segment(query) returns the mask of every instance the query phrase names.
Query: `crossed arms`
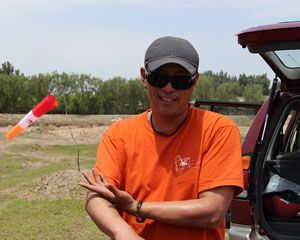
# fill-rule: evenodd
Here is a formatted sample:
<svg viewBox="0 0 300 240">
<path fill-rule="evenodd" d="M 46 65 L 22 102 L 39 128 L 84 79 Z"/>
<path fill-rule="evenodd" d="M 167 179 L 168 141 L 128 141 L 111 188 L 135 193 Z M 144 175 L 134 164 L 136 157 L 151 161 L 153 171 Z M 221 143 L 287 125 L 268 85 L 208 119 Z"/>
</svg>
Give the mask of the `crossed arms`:
<svg viewBox="0 0 300 240">
<path fill-rule="evenodd" d="M 223 220 L 235 191 L 235 186 L 223 186 L 199 193 L 198 199 L 179 201 L 157 202 L 145 202 L 142 206 L 140 213 L 143 217 L 155 220 L 156 221 L 173 225 L 200 228 L 216 228 Z M 86 210 L 97 226 L 105 233 L 113 239 L 141 239 L 123 219 L 119 214 L 118 210 L 124 211 L 131 215 L 135 214 L 137 207 L 137 200 L 132 197 L 129 193 L 120 190 L 108 182 L 100 172 L 93 170 L 94 181 L 84 172 L 83 174 L 88 183 L 80 183 L 81 186 L 86 188 L 91 191 L 87 194 L 86 205 Z"/>
</svg>

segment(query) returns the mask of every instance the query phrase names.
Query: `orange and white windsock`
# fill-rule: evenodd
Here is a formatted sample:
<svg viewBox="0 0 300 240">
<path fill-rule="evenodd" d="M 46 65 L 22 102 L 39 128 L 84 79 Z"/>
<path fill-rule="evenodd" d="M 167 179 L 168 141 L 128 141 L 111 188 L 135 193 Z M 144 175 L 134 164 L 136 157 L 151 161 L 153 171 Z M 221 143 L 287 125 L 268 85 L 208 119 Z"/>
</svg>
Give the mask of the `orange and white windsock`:
<svg viewBox="0 0 300 240">
<path fill-rule="evenodd" d="M 30 125 L 40 117 L 58 105 L 58 103 L 56 99 L 52 94 L 49 94 L 43 99 L 29 112 L 8 132 L 7 131 L 6 138 L 9 140 L 11 140 L 20 134 L 24 129 Z"/>
</svg>

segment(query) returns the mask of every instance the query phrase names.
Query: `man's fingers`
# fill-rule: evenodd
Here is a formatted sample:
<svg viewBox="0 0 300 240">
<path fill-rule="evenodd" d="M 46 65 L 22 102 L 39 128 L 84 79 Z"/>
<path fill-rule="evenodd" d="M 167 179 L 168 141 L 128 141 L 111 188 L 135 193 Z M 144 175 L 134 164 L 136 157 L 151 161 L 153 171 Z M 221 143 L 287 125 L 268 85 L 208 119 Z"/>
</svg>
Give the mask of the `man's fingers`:
<svg viewBox="0 0 300 240">
<path fill-rule="evenodd" d="M 105 184 L 105 187 L 111 191 L 115 196 L 119 196 L 120 194 L 120 190 L 113 185 L 111 184 Z"/>
<path fill-rule="evenodd" d="M 99 172 L 95 169 L 92 170 L 93 174 L 93 175 L 97 183 L 100 184 L 102 182 L 100 176 L 99 177 Z"/>
<path fill-rule="evenodd" d="M 113 203 L 115 198 L 114 194 L 107 189 L 105 188 L 102 189 L 97 186 L 92 185 L 82 182 L 80 182 L 79 185 L 89 190 L 99 194 L 100 196 Z"/>
<path fill-rule="evenodd" d="M 99 171 L 99 176 L 100 176 L 102 181 L 105 185 L 109 183 L 108 182 L 105 176 L 100 172 Z"/>
<path fill-rule="evenodd" d="M 92 185 L 82 182 L 80 182 L 79 185 L 87 189 L 95 192 L 99 192 L 97 191 L 96 191 L 96 187 Z"/>
<path fill-rule="evenodd" d="M 82 182 L 80 182 L 79 185 L 89 190 L 99 193 L 101 196 L 103 193 L 103 192 L 99 187 L 92 185 Z"/>
<path fill-rule="evenodd" d="M 90 185 L 95 185 L 95 182 L 92 180 L 90 178 L 87 174 L 88 173 L 82 172 L 82 174 Z"/>
</svg>

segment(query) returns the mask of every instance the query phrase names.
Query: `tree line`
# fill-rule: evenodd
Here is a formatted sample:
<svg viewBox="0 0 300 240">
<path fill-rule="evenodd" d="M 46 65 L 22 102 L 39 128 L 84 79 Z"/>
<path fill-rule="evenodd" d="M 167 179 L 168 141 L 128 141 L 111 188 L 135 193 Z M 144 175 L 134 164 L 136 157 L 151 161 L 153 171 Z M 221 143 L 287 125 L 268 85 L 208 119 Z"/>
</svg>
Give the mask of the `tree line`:
<svg viewBox="0 0 300 240">
<path fill-rule="evenodd" d="M 30 76 L 25 76 L 9 62 L 4 62 L 0 68 L 0 113 L 26 113 L 44 97 L 49 93 L 54 94 L 60 104 L 50 113 L 65 114 L 80 114 L 84 115 L 89 114 L 135 114 L 145 110 L 149 107 L 145 89 L 143 87 L 139 78 L 133 79 L 128 79 L 121 77 L 115 77 L 104 81 L 100 78 L 94 77 L 90 75 L 70 73 L 61 73 L 55 72 Z M 265 74 L 259 75 L 251 75 L 241 74 L 238 76 L 231 76 L 222 71 L 217 73 L 211 71 L 207 71 L 200 74 L 200 80 L 197 85 L 192 98 L 194 100 L 199 99 L 218 100 L 235 101 L 243 99 L 248 102 L 262 102 L 264 98 L 269 92 L 269 80 Z"/>
</svg>

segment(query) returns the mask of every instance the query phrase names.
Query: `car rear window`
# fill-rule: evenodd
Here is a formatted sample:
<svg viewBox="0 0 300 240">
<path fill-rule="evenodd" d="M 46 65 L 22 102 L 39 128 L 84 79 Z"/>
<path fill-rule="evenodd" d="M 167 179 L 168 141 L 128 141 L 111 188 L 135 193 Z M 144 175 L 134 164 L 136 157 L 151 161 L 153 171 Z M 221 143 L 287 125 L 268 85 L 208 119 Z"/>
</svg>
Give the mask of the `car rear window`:
<svg viewBox="0 0 300 240">
<path fill-rule="evenodd" d="M 279 50 L 275 51 L 276 56 L 277 56 L 284 65 L 288 68 L 300 68 L 300 50 L 298 49 L 294 49 L 296 50 Z"/>
</svg>

